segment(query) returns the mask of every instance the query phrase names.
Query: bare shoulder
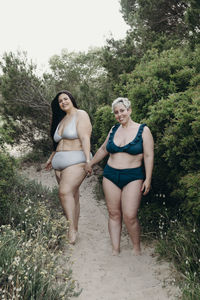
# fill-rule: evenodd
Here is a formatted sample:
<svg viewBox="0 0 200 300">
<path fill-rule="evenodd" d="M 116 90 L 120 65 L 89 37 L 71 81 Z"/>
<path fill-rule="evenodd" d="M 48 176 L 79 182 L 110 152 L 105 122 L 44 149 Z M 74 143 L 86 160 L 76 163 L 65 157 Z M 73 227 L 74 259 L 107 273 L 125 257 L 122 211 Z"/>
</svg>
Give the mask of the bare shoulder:
<svg viewBox="0 0 200 300">
<path fill-rule="evenodd" d="M 77 110 L 78 116 L 88 116 L 88 113 L 84 110 L 79 109 Z"/>
<path fill-rule="evenodd" d="M 143 134 L 142 135 L 144 140 L 149 140 L 147 141 L 152 140 L 153 140 L 153 137 L 151 132 L 148 126 L 145 126 L 143 132 Z"/>
<path fill-rule="evenodd" d="M 88 119 L 89 117 L 88 113 L 86 111 L 78 109 L 77 112 L 78 118 L 81 119 Z"/>
<path fill-rule="evenodd" d="M 147 134 L 151 133 L 151 132 L 148 126 L 146 126 L 148 125 L 144 126 L 144 131 L 143 132 Z"/>
</svg>

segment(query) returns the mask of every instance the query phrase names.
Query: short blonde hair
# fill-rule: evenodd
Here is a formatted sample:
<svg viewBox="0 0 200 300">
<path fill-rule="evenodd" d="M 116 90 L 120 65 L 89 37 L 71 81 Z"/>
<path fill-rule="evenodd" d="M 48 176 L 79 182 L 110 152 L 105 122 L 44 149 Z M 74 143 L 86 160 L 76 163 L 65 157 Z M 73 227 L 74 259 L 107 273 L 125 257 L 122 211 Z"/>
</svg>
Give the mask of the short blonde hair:
<svg viewBox="0 0 200 300">
<path fill-rule="evenodd" d="M 114 109 L 117 104 L 122 103 L 128 110 L 131 106 L 131 103 L 128 99 L 128 98 L 119 97 L 115 99 L 112 103 L 112 112 L 114 112 Z"/>
</svg>

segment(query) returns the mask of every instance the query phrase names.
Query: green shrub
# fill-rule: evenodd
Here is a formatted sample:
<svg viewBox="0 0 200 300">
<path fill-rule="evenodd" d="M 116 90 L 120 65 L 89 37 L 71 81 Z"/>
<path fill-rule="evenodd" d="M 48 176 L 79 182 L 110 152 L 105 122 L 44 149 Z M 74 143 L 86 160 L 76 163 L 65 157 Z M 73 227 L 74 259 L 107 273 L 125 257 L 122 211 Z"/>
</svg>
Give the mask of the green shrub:
<svg viewBox="0 0 200 300">
<path fill-rule="evenodd" d="M 198 226 L 193 222 L 185 224 L 183 221 L 174 220 L 170 222 L 170 226 L 164 237 L 157 242 L 157 247 L 156 251 L 160 254 L 160 256 L 168 260 L 173 263 L 173 264 L 179 272 L 182 280 L 178 282 L 183 293 L 182 299 L 187 300 L 196 300 L 200 298 L 200 263 L 200 252 L 199 248 L 200 238 L 200 232 Z"/>
<path fill-rule="evenodd" d="M 94 151 L 95 151 L 102 145 L 106 138 L 110 130 L 114 125 L 116 121 L 113 113 L 110 106 L 102 106 L 97 109 L 94 119 L 93 134 L 93 138 L 95 142 L 94 145 Z"/>
<path fill-rule="evenodd" d="M 173 195 L 177 198 L 183 199 L 183 202 L 182 207 L 186 215 L 188 220 L 194 221 L 195 219 L 198 224 L 200 223 L 200 188 L 199 184 L 200 180 L 200 172 L 194 172 L 188 174 L 181 178 L 179 182 L 178 189 L 173 192 Z"/>
<path fill-rule="evenodd" d="M 152 184 L 154 192 L 157 194 L 165 194 L 167 201 L 171 203 L 171 206 L 180 206 L 186 199 L 184 189 L 184 184 L 181 184 L 182 178 L 191 173 L 196 173 L 200 167 L 200 120 L 199 116 L 200 102 L 199 96 L 200 86 L 188 90 L 185 92 L 173 94 L 166 99 L 160 100 L 157 104 L 152 106 L 148 115 L 146 122 L 150 127 L 155 140 L 155 165 Z M 192 213 L 193 209 L 189 212 Z"/>
<path fill-rule="evenodd" d="M 18 175 L 15 179 L 15 184 L 7 195 L 7 207 L 1 220 L 1 224 L 7 224 L 0 226 L 1 235 L 0 236 L 0 298 L 3 299 L 62 299 L 68 299 L 73 295 L 79 294 L 76 290 L 76 285 L 72 278 L 72 274 L 69 266 L 67 263 L 70 257 L 70 251 L 67 247 L 67 241 L 66 236 L 68 228 L 68 224 L 64 216 L 59 204 L 57 189 L 55 189 L 51 192 L 33 181 L 29 182 L 24 178 Z M 65 256 L 66 260 L 62 267 L 60 261 L 62 250 L 65 244 Z"/>
<path fill-rule="evenodd" d="M 15 159 L 11 157 L 7 154 L 0 152 L 0 225 L 3 224 L 3 223 L 5 219 L 9 220 L 9 208 L 11 204 L 8 200 L 8 195 L 12 194 L 13 187 L 15 186 L 16 178 L 16 164 L 17 166 Z"/>
<path fill-rule="evenodd" d="M 133 72 L 126 76 L 126 82 L 124 86 L 124 75 L 121 76 L 122 84 L 121 84 L 123 93 L 127 93 L 126 94 L 132 103 L 134 119 L 139 122 L 144 118 L 145 118 L 150 106 L 156 104 L 161 98 L 166 99 L 171 94 L 184 92 L 192 86 L 197 85 L 199 81 L 194 78 L 198 78 L 200 70 L 199 69 L 199 61 L 200 47 L 198 47 L 193 51 L 186 47 L 185 49 L 179 48 L 175 50 L 173 49 L 161 52 L 161 53 L 154 49 L 146 53 L 140 62 L 136 67 Z"/>
</svg>

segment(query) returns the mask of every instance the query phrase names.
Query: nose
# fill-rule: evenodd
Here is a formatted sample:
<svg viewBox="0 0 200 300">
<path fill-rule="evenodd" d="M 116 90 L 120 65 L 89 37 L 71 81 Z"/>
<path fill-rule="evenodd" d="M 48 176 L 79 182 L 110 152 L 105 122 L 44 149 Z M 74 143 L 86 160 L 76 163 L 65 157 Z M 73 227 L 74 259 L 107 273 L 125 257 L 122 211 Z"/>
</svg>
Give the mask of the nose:
<svg viewBox="0 0 200 300">
<path fill-rule="evenodd" d="M 62 102 L 62 104 L 67 102 L 67 99 L 62 99 L 61 104 Z"/>
</svg>

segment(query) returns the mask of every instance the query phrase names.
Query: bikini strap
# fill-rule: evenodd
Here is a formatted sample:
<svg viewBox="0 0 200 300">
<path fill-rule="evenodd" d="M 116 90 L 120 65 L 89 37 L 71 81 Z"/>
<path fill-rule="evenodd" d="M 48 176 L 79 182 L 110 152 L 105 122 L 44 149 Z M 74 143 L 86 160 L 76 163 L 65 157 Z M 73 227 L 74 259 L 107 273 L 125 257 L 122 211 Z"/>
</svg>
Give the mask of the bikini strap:
<svg viewBox="0 0 200 300">
<path fill-rule="evenodd" d="M 110 133 L 109 140 L 112 141 L 113 139 L 113 137 L 116 131 L 120 125 L 121 124 L 117 124 L 113 126 Z"/>
<path fill-rule="evenodd" d="M 144 123 L 140 125 L 138 132 L 138 137 L 141 137 L 145 126 L 148 126 Z"/>
</svg>

